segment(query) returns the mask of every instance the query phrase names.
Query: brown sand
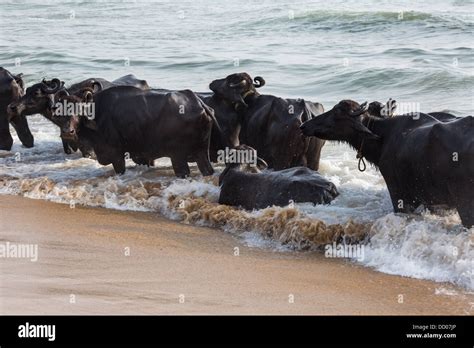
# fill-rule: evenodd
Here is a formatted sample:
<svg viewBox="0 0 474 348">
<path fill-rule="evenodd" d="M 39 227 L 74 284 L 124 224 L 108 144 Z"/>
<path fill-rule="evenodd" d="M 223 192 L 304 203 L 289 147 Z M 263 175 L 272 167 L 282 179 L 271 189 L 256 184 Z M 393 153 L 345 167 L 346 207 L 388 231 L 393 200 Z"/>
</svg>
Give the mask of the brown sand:
<svg viewBox="0 0 474 348">
<path fill-rule="evenodd" d="M 24 259 L 0 258 L 0 313 L 6 314 L 339 314 L 473 314 L 474 295 L 465 293 L 451 285 L 387 275 L 340 260 L 328 259 L 314 252 L 275 252 L 246 247 L 232 236 L 220 230 L 198 227 L 177 223 L 149 213 L 137 213 L 69 206 L 11 196 L 0 196 L 0 242 L 39 244 L 39 258 L 37 262 Z M 457 289 L 456 296 L 435 295 L 435 288 Z M 403 295 L 403 303 L 398 302 L 399 294 Z M 240 255 L 234 256 L 236 246 Z"/>
</svg>

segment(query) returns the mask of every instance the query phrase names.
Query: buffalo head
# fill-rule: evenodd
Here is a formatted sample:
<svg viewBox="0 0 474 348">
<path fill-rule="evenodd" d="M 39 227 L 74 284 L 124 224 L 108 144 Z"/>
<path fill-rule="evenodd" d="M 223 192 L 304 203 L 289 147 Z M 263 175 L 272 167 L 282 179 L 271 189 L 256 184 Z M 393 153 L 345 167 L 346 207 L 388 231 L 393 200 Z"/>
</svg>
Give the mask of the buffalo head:
<svg viewBox="0 0 474 348">
<path fill-rule="evenodd" d="M 55 94 L 60 90 L 64 88 L 64 84 L 65 83 L 56 78 L 49 81 L 44 80 L 40 83 L 38 83 L 26 89 L 26 93 L 16 101 L 9 104 L 8 111 L 9 119 L 13 119 L 15 117 L 21 115 L 29 115 L 37 113 L 42 113 L 53 110 L 55 101 Z"/>
<path fill-rule="evenodd" d="M 362 136 L 369 139 L 376 139 L 379 137 L 371 132 L 362 122 L 362 116 L 366 114 L 367 110 L 367 102 L 360 105 L 357 102 L 349 100 L 343 100 L 336 105 L 330 110 L 302 124 L 300 128 L 305 136 L 315 136 L 321 139 L 330 140 L 349 141 L 355 137 Z"/>
<path fill-rule="evenodd" d="M 89 123 L 92 122 L 88 117 L 81 113 L 82 114 L 65 114 L 61 116 L 62 120 L 61 125 L 61 139 L 68 141 L 78 141 L 79 139 L 80 128 L 84 125 L 88 126 Z M 63 94 L 60 92 L 59 98 L 61 103 L 68 103 L 81 106 L 82 107 L 81 111 L 86 106 L 90 105 L 93 100 L 94 88 L 84 88 L 75 94 L 71 95 L 67 94 L 68 93 Z"/>
<path fill-rule="evenodd" d="M 261 77 L 258 76 L 253 79 L 246 73 L 237 73 L 227 76 L 226 78 L 215 80 L 208 87 L 218 96 L 234 104 L 239 105 L 247 106 L 245 99 L 248 95 L 257 94 L 256 89 L 265 85 L 265 80 Z"/>
</svg>

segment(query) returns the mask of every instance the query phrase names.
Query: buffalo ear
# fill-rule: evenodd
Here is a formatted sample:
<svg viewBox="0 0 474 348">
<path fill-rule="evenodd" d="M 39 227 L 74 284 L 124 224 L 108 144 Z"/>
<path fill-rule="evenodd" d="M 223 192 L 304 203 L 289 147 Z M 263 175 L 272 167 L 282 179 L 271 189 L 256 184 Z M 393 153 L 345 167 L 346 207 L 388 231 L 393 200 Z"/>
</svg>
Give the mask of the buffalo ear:
<svg viewBox="0 0 474 348">
<path fill-rule="evenodd" d="M 213 80 L 209 85 L 209 89 L 215 93 L 221 95 L 222 95 L 223 91 L 223 84 L 224 84 L 222 80 Z"/>
<path fill-rule="evenodd" d="M 375 140 L 380 139 L 380 136 L 379 136 L 375 134 L 362 124 L 361 122 L 357 122 L 355 127 L 354 127 L 356 131 L 360 134 L 364 135 L 366 139 L 371 139 Z"/>
<path fill-rule="evenodd" d="M 222 98 L 226 99 L 231 102 L 236 104 L 235 107 L 236 109 L 241 105 L 248 107 L 247 103 L 244 100 L 243 96 L 226 84 L 226 79 L 222 79 L 218 80 L 215 80 L 210 83 L 209 87 L 214 93 Z"/>
<path fill-rule="evenodd" d="M 14 78 L 18 85 L 23 89 L 24 89 L 24 82 L 22 78 L 23 77 L 23 73 L 20 73 L 16 75 L 15 74 Z"/>
</svg>

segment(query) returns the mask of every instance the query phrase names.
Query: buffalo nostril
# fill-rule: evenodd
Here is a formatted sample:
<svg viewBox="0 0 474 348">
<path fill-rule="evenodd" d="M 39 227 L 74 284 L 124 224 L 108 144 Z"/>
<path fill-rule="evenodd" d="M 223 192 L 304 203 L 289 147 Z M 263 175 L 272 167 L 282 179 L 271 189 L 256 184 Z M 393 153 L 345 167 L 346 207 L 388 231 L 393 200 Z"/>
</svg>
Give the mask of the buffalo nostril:
<svg viewBox="0 0 474 348">
<path fill-rule="evenodd" d="M 74 130 L 70 130 L 70 134 L 75 134 L 75 130 L 73 129 Z"/>
<path fill-rule="evenodd" d="M 10 110 L 16 110 L 17 108 L 17 106 L 15 105 L 11 105 L 9 106 Z"/>
</svg>

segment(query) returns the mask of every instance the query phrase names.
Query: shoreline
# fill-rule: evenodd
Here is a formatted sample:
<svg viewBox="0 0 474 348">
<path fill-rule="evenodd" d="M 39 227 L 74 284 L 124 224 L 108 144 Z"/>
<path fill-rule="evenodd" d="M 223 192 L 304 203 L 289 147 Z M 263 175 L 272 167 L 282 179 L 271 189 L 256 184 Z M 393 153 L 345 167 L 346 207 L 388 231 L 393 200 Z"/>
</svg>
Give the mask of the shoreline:
<svg viewBox="0 0 474 348">
<path fill-rule="evenodd" d="M 125 211 L 77 206 L 73 210 L 67 205 L 15 196 L 1 195 L 0 200 L 0 237 L 2 242 L 38 244 L 38 259 L 36 263 L 25 259 L 1 258 L 0 308 L 2 314 L 232 314 L 404 315 L 469 315 L 473 312 L 474 296 L 453 285 L 386 274 L 339 259 L 325 258 L 323 253 L 307 252 L 279 252 L 249 247 L 230 234 L 217 229 L 189 225 L 166 219 L 155 213 Z M 457 295 L 435 294 L 438 289 L 456 290 Z M 404 303 L 399 303 L 402 294 Z"/>
</svg>

